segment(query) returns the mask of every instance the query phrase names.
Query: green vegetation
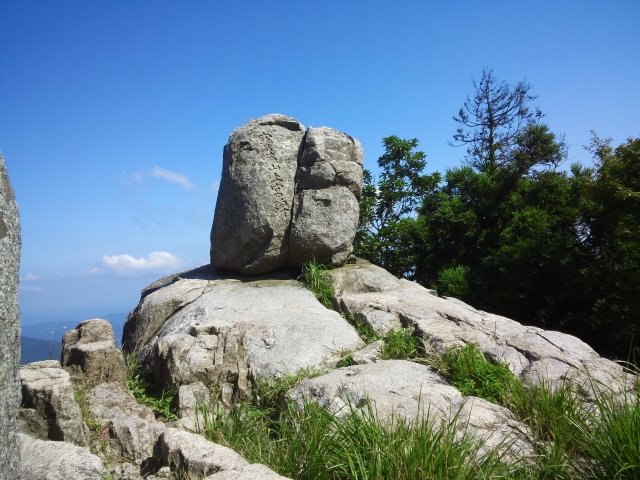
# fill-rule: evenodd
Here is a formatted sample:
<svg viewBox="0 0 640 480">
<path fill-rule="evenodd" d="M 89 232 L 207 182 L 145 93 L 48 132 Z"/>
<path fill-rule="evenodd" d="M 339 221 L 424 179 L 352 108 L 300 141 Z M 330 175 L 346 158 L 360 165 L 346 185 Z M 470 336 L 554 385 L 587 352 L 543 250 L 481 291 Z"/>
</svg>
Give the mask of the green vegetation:
<svg viewBox="0 0 640 480">
<path fill-rule="evenodd" d="M 476 396 L 498 404 L 504 404 L 507 397 L 518 381 L 506 364 L 493 364 L 486 360 L 481 351 L 474 344 L 469 344 L 462 347 L 449 348 L 442 357 L 440 372 L 445 378 L 465 396 Z"/>
<path fill-rule="evenodd" d="M 281 474 L 296 479 L 464 479 L 490 478 L 501 479 L 632 479 L 640 476 L 640 396 L 637 388 L 630 388 L 626 402 L 607 394 L 605 386 L 599 385 L 601 393 L 594 403 L 585 402 L 584 397 L 567 383 L 553 387 L 544 381 L 528 386 L 508 371 L 505 365 L 491 365 L 474 345 L 450 348 L 443 356 L 429 350 L 427 358 L 417 359 L 436 368 L 467 395 L 479 396 L 509 408 L 520 421 L 528 425 L 534 433 L 536 456 L 509 463 L 496 451 L 484 456 L 478 454 L 483 445 L 469 435 L 456 436 L 456 418 L 449 424 L 437 424 L 432 420 L 414 422 L 409 425 L 395 417 L 390 424 L 383 424 L 377 418 L 370 402 L 361 407 L 349 405 L 336 416 L 313 402 L 297 404 L 287 397 L 287 392 L 303 380 L 322 373 L 307 371 L 256 384 L 256 399 L 226 411 L 219 402 L 210 409 L 200 405 L 197 412 L 206 437 L 233 449 L 252 462 L 264 463 Z"/>
<path fill-rule="evenodd" d="M 576 164 L 564 169 L 557 168 L 567 159 L 567 147 L 562 135 L 555 135 L 543 121 L 545 115 L 529 105 L 535 98 L 528 83 L 522 81 L 512 87 L 500 81 L 487 69 L 455 119 L 460 126 L 451 145 L 466 147 L 467 153 L 461 165 L 450 168 L 443 174 L 425 173 L 426 155 L 418 150 L 418 139 L 403 140 L 395 136 L 383 138 L 384 153 L 377 162 L 381 172 L 377 180 L 368 172 L 364 172 L 360 224 L 354 244 L 354 253 L 396 274 L 465 301 L 475 307 L 547 329 L 559 330 L 579 337 L 604 356 L 626 358 L 631 344 L 634 354 L 639 356 L 640 320 L 640 214 L 640 138 L 630 139 L 616 148 L 594 134 L 592 143 L 587 148 L 595 160 L 594 168 Z"/>
<path fill-rule="evenodd" d="M 126 372 L 126 383 L 127 389 L 136 399 L 140 403 L 151 408 L 156 415 L 166 421 L 176 420 L 177 418 L 173 412 L 174 396 L 172 390 L 162 389 L 146 378 L 138 361 L 134 353 L 125 354 Z"/>
<path fill-rule="evenodd" d="M 334 294 L 333 286 L 326 280 L 326 271 L 330 269 L 330 267 L 326 265 L 316 262 L 315 259 L 303 265 L 302 269 L 302 273 L 299 279 L 303 285 L 313 293 L 316 297 L 326 308 L 333 309 L 332 301 L 331 300 Z"/>
<path fill-rule="evenodd" d="M 413 330 L 409 328 L 403 328 L 398 330 L 393 329 L 389 331 L 385 339 L 385 343 L 382 348 L 381 357 L 383 360 L 390 359 L 414 359 L 420 357 L 420 353 L 418 347 L 419 341 L 413 334 Z"/>
<path fill-rule="evenodd" d="M 241 405 L 228 413 L 218 404 L 211 410 L 200 408 L 206 438 L 234 449 L 251 462 L 265 463 L 281 474 L 296 479 L 457 479 L 490 478 L 508 470 L 497 455 L 478 458 L 479 444 L 467 435 L 459 439 L 456 435 L 456 423 L 436 427 L 433 421 L 426 421 L 410 426 L 401 421 L 394 421 L 390 427 L 377 420 L 370 403 L 359 409 L 351 406 L 340 416 L 335 416 L 315 403 L 306 403 L 299 407 L 289 400 L 285 400 L 278 411 L 262 408 L 258 405 Z"/>
</svg>

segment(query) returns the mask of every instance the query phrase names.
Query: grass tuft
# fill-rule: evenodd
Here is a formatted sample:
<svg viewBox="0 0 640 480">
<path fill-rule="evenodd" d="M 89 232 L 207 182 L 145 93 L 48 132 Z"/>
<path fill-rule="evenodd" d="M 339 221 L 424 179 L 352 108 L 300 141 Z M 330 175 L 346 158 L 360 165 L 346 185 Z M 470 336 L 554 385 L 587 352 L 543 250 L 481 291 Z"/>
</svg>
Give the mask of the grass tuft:
<svg viewBox="0 0 640 480">
<path fill-rule="evenodd" d="M 154 413 L 165 421 L 170 421 L 178 419 L 173 410 L 174 400 L 174 392 L 169 389 L 161 389 L 150 381 L 144 374 L 141 366 L 137 360 L 135 353 L 125 354 L 126 374 L 127 379 L 126 384 L 127 390 L 135 397 L 138 402 L 152 409 Z"/>
<path fill-rule="evenodd" d="M 332 299 L 334 294 L 334 288 L 326 279 L 326 272 L 331 268 L 330 266 L 318 263 L 314 260 L 311 261 L 303 265 L 302 269 L 302 273 L 298 279 L 307 289 L 311 291 L 324 306 L 329 309 L 333 309 Z"/>
</svg>

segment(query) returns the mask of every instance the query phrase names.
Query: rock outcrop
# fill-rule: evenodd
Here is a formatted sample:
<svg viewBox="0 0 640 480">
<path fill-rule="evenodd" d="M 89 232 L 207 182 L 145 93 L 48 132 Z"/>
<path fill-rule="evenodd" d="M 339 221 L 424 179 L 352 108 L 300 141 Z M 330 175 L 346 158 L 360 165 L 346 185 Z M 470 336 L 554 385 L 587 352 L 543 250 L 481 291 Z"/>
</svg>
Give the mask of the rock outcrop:
<svg viewBox="0 0 640 480">
<path fill-rule="evenodd" d="M 410 423 L 428 418 L 437 425 L 454 421 L 458 432 L 473 435 L 482 445 L 479 455 L 483 455 L 494 449 L 504 447 L 512 461 L 533 454 L 532 435 L 528 427 L 517 421 L 509 410 L 477 397 L 462 397 L 459 391 L 447 383 L 445 379 L 425 365 L 403 360 L 381 360 L 374 363 L 340 368 L 321 376 L 304 381 L 290 392 L 290 396 L 301 407 L 304 402 L 317 402 L 336 415 L 343 415 L 352 409 L 357 410 L 362 408 L 369 402 L 378 419 L 387 424 L 399 421 Z"/>
<path fill-rule="evenodd" d="M 106 320 L 100 319 L 90 319 L 82 322 L 74 329 L 66 332 L 62 339 L 61 362 L 63 368 L 68 371 L 74 384 L 78 387 L 82 387 L 86 385 L 94 385 L 105 382 L 118 382 L 125 384 L 125 364 L 123 355 L 115 346 L 114 333 L 110 323 Z"/>
<path fill-rule="evenodd" d="M 22 480 L 68 480 L 72 479 L 93 480 L 102 480 L 104 471 L 101 459 L 90 452 L 88 448 L 80 447 L 71 443 L 59 441 L 45 441 L 32 438 L 21 433 L 19 443 L 22 460 Z"/>
<path fill-rule="evenodd" d="M 341 351 L 358 349 L 362 343 L 354 328 L 337 313 L 326 309 L 285 270 L 277 274 L 251 277 L 230 275 L 210 266 L 205 266 L 164 279 L 145 289 L 140 303 L 127 319 L 123 337 L 123 349 L 135 352 L 144 364 L 152 367 L 158 381 L 176 389 L 199 381 L 209 388 L 216 386 L 225 404 L 229 405 L 251 398 L 252 381 L 257 378 L 272 378 L 287 373 L 294 374 L 302 369 L 323 369 L 334 365 L 341 357 Z"/>
<path fill-rule="evenodd" d="M 87 433 L 79 406 L 75 401 L 74 390 L 68 373 L 62 369 L 59 362 L 51 360 L 31 363 L 24 366 L 20 369 L 20 373 L 22 385 L 22 407 L 20 411 L 20 424 L 22 433 L 32 436 L 36 438 L 70 442 L 80 446 L 88 446 Z"/>
<path fill-rule="evenodd" d="M 478 310 L 456 299 L 436 297 L 435 292 L 408 281 L 398 279 L 383 269 L 363 260 L 354 265 L 348 265 L 328 272 L 328 279 L 334 287 L 335 293 L 333 300 L 336 309 L 359 318 L 381 333 L 385 333 L 390 327 L 408 327 L 438 353 L 444 353 L 447 348 L 458 345 L 475 344 L 491 362 L 506 362 L 513 373 L 533 383 L 543 380 L 558 384 L 564 381 L 569 381 L 588 395 L 593 394 L 592 387 L 597 383 L 622 391 L 627 386 L 627 378 L 621 366 L 600 356 L 586 344 L 575 337 L 561 333 L 523 325 L 510 319 Z"/>
<path fill-rule="evenodd" d="M 0 152 L 0 332 L 0 394 L 0 479 L 20 479 L 20 454 L 18 438 L 18 412 L 21 398 L 19 374 L 20 356 L 20 315 L 18 303 L 18 277 L 21 243 L 19 213 L 14 194 L 6 169 L 4 160 Z"/>
<path fill-rule="evenodd" d="M 223 168 L 212 229 L 210 258 L 213 265 L 249 274 L 259 274 L 269 272 L 286 265 L 300 265 L 312 259 L 337 265 L 345 264 L 350 255 L 358 221 L 363 161 L 362 147 L 358 141 L 349 136 L 326 127 L 305 129 L 299 121 L 283 115 L 273 114 L 252 120 L 233 131 L 224 149 Z"/>
</svg>

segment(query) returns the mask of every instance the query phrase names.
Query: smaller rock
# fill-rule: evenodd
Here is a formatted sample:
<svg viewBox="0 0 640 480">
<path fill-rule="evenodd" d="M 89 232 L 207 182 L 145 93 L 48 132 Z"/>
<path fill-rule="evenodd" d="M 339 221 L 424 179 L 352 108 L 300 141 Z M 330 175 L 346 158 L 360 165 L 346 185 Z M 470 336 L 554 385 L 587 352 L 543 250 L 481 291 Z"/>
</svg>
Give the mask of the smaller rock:
<svg viewBox="0 0 640 480">
<path fill-rule="evenodd" d="M 379 340 L 369 344 L 362 349 L 352 353 L 351 357 L 354 363 L 358 365 L 371 363 L 376 361 L 381 358 L 382 349 L 384 345 L 384 340 Z"/>
<path fill-rule="evenodd" d="M 209 441 L 200 435 L 172 428 L 168 428 L 166 432 L 161 435 L 158 442 L 158 450 L 162 464 L 184 469 L 186 474 L 192 476 L 189 478 L 203 478 L 218 472 L 228 470 L 236 470 L 248 465 L 247 461 L 231 449 Z"/>
<path fill-rule="evenodd" d="M 120 416 L 110 421 L 110 434 L 119 448 L 121 456 L 131 460 L 139 464 L 153 456 L 153 448 L 160 435 L 166 431 L 165 425 L 161 422 L 149 422 L 140 418 L 136 414 Z"/>
<path fill-rule="evenodd" d="M 138 403 L 132 394 L 124 390 L 121 384 L 117 383 L 105 383 L 99 385 L 92 389 L 87 398 L 89 405 L 89 411 L 92 417 L 99 420 L 112 420 L 120 416 L 135 415 L 144 420 L 151 422 L 155 421 L 155 416 L 153 412 L 150 408 Z"/>
<path fill-rule="evenodd" d="M 376 334 L 383 336 L 386 336 L 392 329 L 397 330 L 401 329 L 403 327 L 398 314 L 373 308 L 366 308 L 356 314 L 355 317 L 370 326 Z"/>
<path fill-rule="evenodd" d="M 138 480 L 142 478 L 140 466 L 126 462 L 123 463 L 120 463 L 113 466 L 108 469 L 108 473 L 111 477 L 107 476 L 107 478 L 117 480 Z"/>
<path fill-rule="evenodd" d="M 161 468 L 153 475 L 146 477 L 146 480 L 153 480 L 168 479 L 172 480 L 176 478 L 175 477 L 168 466 L 166 466 Z"/>
<path fill-rule="evenodd" d="M 69 374 L 63 370 L 58 361 L 43 361 L 30 363 L 20 368 L 22 387 L 22 403 L 23 411 L 20 415 L 22 432 L 37 438 L 71 442 L 84 447 L 88 444 L 86 428 L 84 424 L 80 407 L 76 402 Z"/>
<path fill-rule="evenodd" d="M 118 382 L 124 384 L 126 380 L 126 372 L 124 359 L 122 353 L 116 348 L 113 330 L 111 325 L 107 320 L 99 319 L 92 319 L 81 322 L 76 328 L 65 333 L 62 340 L 61 363 L 64 369 L 70 373 L 72 380 L 76 386 L 93 385 L 105 382 Z"/>
<path fill-rule="evenodd" d="M 210 409 L 211 405 L 211 391 L 201 382 L 195 382 L 190 384 L 180 386 L 178 393 L 178 416 L 181 418 L 188 418 L 196 416 L 196 409 L 202 406 L 204 406 Z"/>
<path fill-rule="evenodd" d="M 103 469 L 102 462 L 99 457 L 90 453 L 89 449 L 77 446 L 67 442 L 57 441 L 45 441 L 33 438 L 20 433 L 20 452 L 22 468 L 22 480 L 68 480 L 72 479 L 91 480 L 103 480 Z"/>
<path fill-rule="evenodd" d="M 261 464 L 252 464 L 236 470 L 226 470 L 207 477 L 205 480 L 291 480 L 287 477 L 284 477 L 276 473 L 267 467 Z"/>
</svg>

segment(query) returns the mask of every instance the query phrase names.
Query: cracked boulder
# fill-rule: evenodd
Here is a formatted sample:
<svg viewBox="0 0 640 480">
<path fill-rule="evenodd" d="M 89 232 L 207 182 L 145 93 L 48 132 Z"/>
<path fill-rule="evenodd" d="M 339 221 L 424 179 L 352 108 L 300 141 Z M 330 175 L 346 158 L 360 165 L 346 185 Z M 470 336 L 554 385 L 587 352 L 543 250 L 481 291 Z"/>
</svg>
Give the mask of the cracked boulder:
<svg viewBox="0 0 640 480">
<path fill-rule="evenodd" d="M 251 274 L 261 273 L 273 270 L 285 264 L 288 251 L 287 244 L 291 218 L 291 210 L 295 189 L 295 178 L 299 153 L 305 132 L 304 126 L 294 118 L 274 114 L 251 120 L 233 131 L 224 149 L 222 173 L 211 234 L 211 264 Z"/>
<path fill-rule="evenodd" d="M 619 365 L 601 357 L 589 346 L 577 338 L 563 333 L 526 326 L 508 318 L 478 310 L 456 299 L 438 297 L 434 291 L 403 279 L 398 279 L 383 269 L 358 258 L 357 263 L 329 271 L 327 277 L 335 289 L 333 301 L 336 308 L 343 312 L 356 316 L 368 323 L 377 331 L 385 330 L 395 322 L 399 325 L 410 328 L 438 353 L 443 354 L 449 347 L 474 344 L 481 350 L 487 359 L 495 363 L 506 362 L 513 373 L 532 383 L 547 381 L 554 385 L 569 381 L 588 398 L 594 396 L 593 387 L 597 384 L 620 393 L 629 387 L 631 381 Z"/>
<path fill-rule="evenodd" d="M 35 438 L 54 440 L 73 443 L 85 447 L 88 443 L 87 433 L 80 408 L 75 399 L 73 386 L 68 373 L 62 369 L 58 361 L 46 361 L 34 362 L 21 367 L 20 372 L 22 387 L 22 407 L 20 411 L 20 428 L 22 432 Z"/>
<path fill-rule="evenodd" d="M 224 150 L 222 175 L 211 233 L 210 259 L 213 265 L 238 271 L 245 274 L 260 274 L 275 270 L 286 265 L 300 265 L 312 259 L 337 265 L 345 264 L 350 255 L 358 221 L 364 156 L 360 143 L 352 137 L 326 127 L 306 129 L 295 119 L 277 113 L 252 120 L 233 131 Z"/>
<path fill-rule="evenodd" d="M 135 352 L 142 363 L 152 368 L 158 382 L 178 390 L 181 386 L 201 382 L 206 388 L 218 390 L 224 405 L 230 405 L 252 397 L 252 381 L 258 378 L 274 378 L 286 373 L 294 374 L 303 369 L 318 370 L 332 367 L 342 356 L 344 351 L 361 349 L 362 342 L 354 328 L 336 312 L 327 309 L 287 271 L 261 276 L 234 275 L 207 265 L 193 270 L 164 278 L 145 289 L 140 303 L 127 319 L 124 331 L 123 350 Z"/>
<path fill-rule="evenodd" d="M 62 338 L 61 361 L 62 367 L 69 372 L 72 380 L 77 387 L 89 386 L 105 382 L 118 382 L 124 384 L 126 375 L 123 355 L 115 346 L 114 332 L 111 325 L 107 320 L 99 319 L 90 319 L 82 322 L 74 329 L 66 332 Z"/>
<path fill-rule="evenodd" d="M 464 431 L 481 442 L 480 457 L 494 449 L 505 449 L 504 453 L 514 460 L 533 454 L 532 434 L 527 426 L 517 421 L 509 410 L 477 397 L 463 397 L 458 390 L 447 383 L 445 379 L 425 365 L 403 360 L 386 360 L 373 363 L 336 369 L 322 376 L 306 380 L 290 391 L 290 396 L 301 408 L 304 402 L 316 402 L 338 416 L 344 415 L 352 409 L 359 411 L 369 402 L 376 417 L 384 424 L 400 421 L 409 423 L 429 419 L 437 424 L 455 421 L 456 431 L 461 435 Z"/>
</svg>

